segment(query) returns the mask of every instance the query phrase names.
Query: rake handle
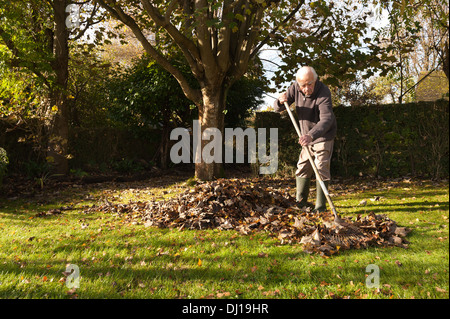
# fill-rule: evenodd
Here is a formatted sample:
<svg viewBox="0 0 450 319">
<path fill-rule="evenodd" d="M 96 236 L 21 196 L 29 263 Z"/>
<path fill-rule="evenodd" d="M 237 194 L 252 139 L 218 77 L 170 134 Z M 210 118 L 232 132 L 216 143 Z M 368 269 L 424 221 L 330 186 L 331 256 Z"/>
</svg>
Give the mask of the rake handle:
<svg viewBox="0 0 450 319">
<path fill-rule="evenodd" d="M 313 158 L 312 157 L 310 149 L 308 145 L 305 146 L 307 155 L 310 162 L 315 173 L 316 179 L 318 180 L 321 187 L 324 193 L 328 203 L 335 217 L 337 216 L 337 212 L 329 194 L 329 193 L 319 173 L 316 165 Z M 284 102 L 285 107 L 294 126 L 299 137 L 299 138 L 303 136 L 303 135 L 293 114 L 287 102 Z"/>
</svg>

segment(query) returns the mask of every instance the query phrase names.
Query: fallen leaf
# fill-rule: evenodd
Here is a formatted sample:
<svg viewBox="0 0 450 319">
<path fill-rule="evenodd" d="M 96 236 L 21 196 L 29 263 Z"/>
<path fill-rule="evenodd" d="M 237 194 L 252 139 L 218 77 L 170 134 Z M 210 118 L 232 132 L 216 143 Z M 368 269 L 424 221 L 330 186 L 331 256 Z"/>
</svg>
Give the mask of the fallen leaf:
<svg viewBox="0 0 450 319">
<path fill-rule="evenodd" d="M 77 299 L 78 297 L 78 295 L 76 293 L 76 288 L 73 288 L 69 290 L 68 289 L 67 293 L 71 298 L 72 299 Z"/>
<path fill-rule="evenodd" d="M 237 179 L 219 179 L 207 182 L 199 182 L 180 194 L 168 199 L 143 202 L 131 202 L 127 204 L 116 204 L 107 201 L 104 205 L 85 208 L 84 213 L 97 212 L 107 212 L 118 215 L 123 222 L 143 225 L 147 227 L 171 228 L 180 230 L 191 229 L 237 230 L 238 234 L 252 235 L 255 231 L 268 232 L 283 244 L 303 243 L 302 249 L 308 253 L 316 253 L 326 258 L 347 249 L 362 249 L 371 246 L 397 246 L 406 248 L 408 243 L 404 237 L 410 232 L 408 228 L 398 226 L 396 222 L 381 214 L 370 213 L 365 216 L 358 215 L 355 220 L 348 217 L 339 219 L 344 222 L 337 223 L 331 210 L 314 214 L 310 209 L 299 209 L 295 198 L 289 192 L 290 188 L 280 184 L 276 188 L 267 186 L 267 180 L 262 178 L 248 179 Z M 267 258 L 266 254 L 259 252 L 258 258 Z M 159 250 L 157 256 L 169 253 Z M 225 241 L 224 246 L 233 245 Z M 89 227 L 84 222 L 82 228 Z M 447 240 L 442 236 L 440 240 Z"/>
</svg>

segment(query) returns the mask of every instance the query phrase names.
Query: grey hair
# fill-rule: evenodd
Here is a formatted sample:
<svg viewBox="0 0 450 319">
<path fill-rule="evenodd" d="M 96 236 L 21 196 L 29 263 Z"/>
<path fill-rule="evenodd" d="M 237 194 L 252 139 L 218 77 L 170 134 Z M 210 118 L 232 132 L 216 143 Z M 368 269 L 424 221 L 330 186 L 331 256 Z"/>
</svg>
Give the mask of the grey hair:
<svg viewBox="0 0 450 319">
<path fill-rule="evenodd" d="M 314 77 L 314 80 L 317 80 L 318 76 L 314 68 L 309 66 L 303 66 L 298 70 L 296 75 L 296 79 L 299 79 L 302 74 L 308 72 L 308 71 L 312 73 Z"/>
</svg>

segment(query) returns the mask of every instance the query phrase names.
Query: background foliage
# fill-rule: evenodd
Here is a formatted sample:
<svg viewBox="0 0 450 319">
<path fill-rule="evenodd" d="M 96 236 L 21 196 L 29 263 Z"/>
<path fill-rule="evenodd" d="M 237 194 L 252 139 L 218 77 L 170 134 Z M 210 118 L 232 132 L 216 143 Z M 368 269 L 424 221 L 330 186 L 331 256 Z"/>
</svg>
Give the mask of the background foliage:
<svg viewBox="0 0 450 319">
<path fill-rule="evenodd" d="M 0 146 L 0 187 L 2 184 L 3 176 L 5 175 L 9 161 L 6 151 L 2 148 Z"/>
<path fill-rule="evenodd" d="M 235 1 L 207 1 L 202 9 L 165 2 L 152 2 L 154 7 L 143 11 L 139 1 L 85 1 L 77 3 L 81 19 L 79 27 L 66 30 L 61 14 L 69 0 L 31 1 L 0 1 L 0 119 L 0 145 L 6 149 L 10 162 L 8 172 L 25 172 L 42 177 L 57 164 L 49 162 L 49 151 L 60 155 L 61 172 L 66 166 L 74 170 L 104 170 L 134 171 L 152 165 L 168 166 L 169 131 L 178 126 L 189 127 L 192 119 L 198 117 L 197 105 L 187 99 L 174 77 L 165 70 L 175 71 L 142 47 L 132 23 L 126 23 L 113 14 L 119 7 L 105 11 L 108 3 L 120 5 L 144 32 L 149 45 L 171 65 L 193 90 L 199 91 L 202 81 L 197 80 L 188 59 L 177 51 L 188 42 L 174 42 L 164 28 L 166 24 L 154 23 L 156 15 L 147 15 L 157 9 L 165 15 L 168 25 L 180 27 L 183 34 L 191 40 L 197 37 L 195 30 L 205 29 L 217 34 L 227 32 L 234 39 L 253 29 L 249 19 L 255 9 L 263 15 L 254 48 L 247 52 L 254 58 L 244 62 L 246 73 L 233 74 L 232 87 L 223 86 L 227 93 L 226 107 L 219 114 L 225 113 L 225 127 L 248 127 L 247 119 L 260 103 L 263 93 L 268 91 L 269 76 L 278 89 L 299 65 L 309 64 L 315 66 L 323 81 L 332 89 L 334 103 L 352 106 L 335 108 L 341 130 L 336 142 L 334 170 L 338 175 L 379 175 L 428 174 L 435 177 L 448 174 L 448 125 L 443 122 L 448 116 L 448 108 L 437 106 L 378 106 L 389 101 L 403 103 L 418 100 L 415 95 L 419 75 L 438 71 L 448 75 L 448 2 L 440 0 L 426 0 L 416 4 L 405 1 L 363 1 L 345 0 L 334 2 L 319 0 L 285 1 L 248 1 L 246 9 L 238 7 Z M 297 159 L 298 150 L 295 136 L 289 136 L 291 124 L 274 115 L 274 126 L 280 127 L 280 171 L 291 170 Z M 270 77 L 265 71 L 257 53 L 264 47 L 277 50 L 282 62 Z M 220 58 L 201 62 L 201 68 L 210 63 L 226 61 Z M 207 20 L 196 24 L 205 9 L 209 14 Z M 382 27 L 376 24 L 384 13 L 387 26 Z M 258 114 L 257 118 L 270 122 L 272 115 Z M 58 43 L 68 43 L 57 51 Z M 236 55 L 243 53 L 236 46 Z M 433 87 L 426 92 L 437 91 Z"/>
<path fill-rule="evenodd" d="M 400 105 L 379 105 L 346 107 L 340 106 L 334 108 L 338 124 L 338 133 L 335 143 L 332 165 L 332 175 L 341 177 L 366 176 L 400 177 L 409 175 L 434 177 L 436 178 L 448 176 L 449 170 L 449 109 L 448 102 L 444 100 L 435 102 L 412 103 Z M 279 166 L 281 175 L 284 167 L 287 173 L 291 173 L 296 164 L 300 150 L 297 141 L 297 136 L 287 115 L 270 112 L 256 113 L 255 123 L 256 127 L 279 127 Z"/>
<path fill-rule="evenodd" d="M 440 178 L 448 176 L 449 172 L 449 108 L 447 100 L 433 102 L 424 102 L 399 105 L 379 105 L 346 107 L 340 106 L 333 108 L 338 122 L 338 133 L 335 143 L 332 165 L 332 175 L 343 177 L 368 176 L 398 177 L 410 175 Z M 95 172 L 111 170 L 126 173 L 157 164 L 154 157 L 161 138 L 161 131 L 157 129 L 147 129 L 146 138 L 136 135 L 134 131 L 124 127 L 84 128 L 80 127 L 71 129 L 72 140 L 71 151 L 75 156 L 71 161 L 71 168 Z M 293 175 L 300 150 L 297 141 L 297 137 L 287 114 L 271 112 L 256 112 L 252 120 L 255 127 L 278 128 L 279 166 L 278 175 Z M 18 128 L 11 130 L 12 125 L 2 121 L 1 125 L 0 143 L 7 150 L 10 161 L 9 172 L 26 172 L 33 176 L 40 176 L 48 165 L 44 162 L 39 162 L 33 154 L 33 144 L 22 137 L 27 135 L 26 128 Z"/>
</svg>

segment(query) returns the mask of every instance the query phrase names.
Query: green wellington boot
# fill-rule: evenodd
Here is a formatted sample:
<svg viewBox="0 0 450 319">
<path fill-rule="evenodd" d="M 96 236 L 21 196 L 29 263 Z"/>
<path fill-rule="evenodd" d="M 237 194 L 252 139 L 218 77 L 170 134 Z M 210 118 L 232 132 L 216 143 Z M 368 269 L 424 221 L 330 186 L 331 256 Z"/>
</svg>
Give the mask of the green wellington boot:
<svg viewBox="0 0 450 319">
<path fill-rule="evenodd" d="M 326 211 L 326 205 L 327 201 L 324 193 L 321 186 L 319 181 L 317 179 L 316 182 L 316 190 L 317 194 L 316 199 L 316 205 L 313 211 L 314 212 L 321 212 Z M 328 189 L 328 187 L 329 181 L 324 181 L 327 191 Z"/>
<path fill-rule="evenodd" d="M 310 208 L 311 204 L 307 202 L 308 197 L 310 188 L 310 178 L 308 178 L 296 177 L 296 199 L 300 208 L 304 207 L 306 206 Z"/>
</svg>

